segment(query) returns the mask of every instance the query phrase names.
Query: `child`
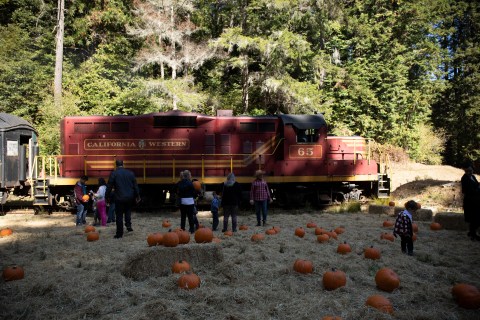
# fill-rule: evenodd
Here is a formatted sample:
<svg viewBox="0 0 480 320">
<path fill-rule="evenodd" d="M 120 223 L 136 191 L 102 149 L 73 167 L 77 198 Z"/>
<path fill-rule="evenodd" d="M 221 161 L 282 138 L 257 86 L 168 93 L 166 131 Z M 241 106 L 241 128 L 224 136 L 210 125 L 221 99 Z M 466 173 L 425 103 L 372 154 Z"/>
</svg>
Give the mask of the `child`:
<svg viewBox="0 0 480 320">
<path fill-rule="evenodd" d="M 413 221 L 412 214 L 418 209 L 418 205 L 415 201 L 411 200 L 404 205 L 406 209 L 399 213 L 396 219 L 393 233 L 395 237 L 400 236 L 401 240 L 401 249 L 403 253 L 406 253 L 411 256 L 413 255 L 413 227 L 412 225 Z"/>
<path fill-rule="evenodd" d="M 211 204 L 211 211 L 213 219 L 213 225 L 212 227 L 213 231 L 216 231 L 219 223 L 219 218 L 218 213 L 220 204 L 220 200 L 218 196 L 214 190 L 212 194 L 213 198 Z"/>
<path fill-rule="evenodd" d="M 105 191 L 106 193 L 106 183 L 104 179 L 99 177 L 98 182 L 99 187 L 97 191 L 94 195 L 94 198 L 96 202 L 96 208 L 97 216 L 100 220 L 102 226 L 106 226 L 107 221 L 106 210 Z"/>
</svg>

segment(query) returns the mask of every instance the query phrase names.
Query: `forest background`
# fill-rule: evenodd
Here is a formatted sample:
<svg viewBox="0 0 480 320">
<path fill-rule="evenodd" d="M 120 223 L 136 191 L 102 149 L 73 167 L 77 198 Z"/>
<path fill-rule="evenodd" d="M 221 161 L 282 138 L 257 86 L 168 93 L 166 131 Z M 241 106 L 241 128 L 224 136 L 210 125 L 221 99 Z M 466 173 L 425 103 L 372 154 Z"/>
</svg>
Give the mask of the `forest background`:
<svg viewBox="0 0 480 320">
<path fill-rule="evenodd" d="M 282 113 L 299 114 L 324 113 L 332 132 L 341 135 L 359 135 L 376 140 L 379 150 L 406 154 L 415 161 L 427 164 L 461 165 L 466 160 L 480 160 L 480 45 L 480 6 L 476 1 L 444 0 L 182 0 L 0 0 L 0 112 L 14 113 L 33 123 L 37 127 L 43 154 L 59 153 L 59 120 L 65 115 L 132 115 L 176 109 L 214 115 L 218 109 L 231 109 L 236 114 L 256 115 Z M 54 96 L 56 37 L 59 26 L 59 6 L 64 3 L 63 67 L 60 98 Z"/>
</svg>

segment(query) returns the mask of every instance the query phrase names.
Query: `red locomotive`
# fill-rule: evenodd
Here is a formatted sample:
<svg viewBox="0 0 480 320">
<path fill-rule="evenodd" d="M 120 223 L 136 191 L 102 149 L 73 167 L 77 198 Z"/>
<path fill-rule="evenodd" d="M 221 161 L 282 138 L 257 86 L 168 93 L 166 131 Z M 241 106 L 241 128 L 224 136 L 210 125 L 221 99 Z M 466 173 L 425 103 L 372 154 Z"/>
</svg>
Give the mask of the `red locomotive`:
<svg viewBox="0 0 480 320">
<path fill-rule="evenodd" d="M 61 154 L 38 162 L 40 172 L 48 172 L 43 183 L 48 204 L 55 206 L 68 206 L 65 200 L 79 176 L 86 175 L 90 177 L 89 183 L 95 183 L 99 177 L 108 178 L 116 159 L 123 159 L 125 167 L 135 172 L 142 194 L 142 202 L 148 206 L 174 203 L 172 191 L 181 171 L 187 169 L 202 183 L 202 189 L 206 195 L 224 181 L 228 173 L 233 171 L 247 194 L 255 171 L 259 169 L 264 171 L 277 203 L 284 205 L 309 202 L 313 204 L 352 199 L 360 199 L 364 196 L 384 197 L 389 195 L 389 178 L 380 164 L 370 158 L 369 140 L 357 136 L 349 137 L 328 136 L 327 125 L 322 115 L 233 116 L 226 110 L 214 116 L 175 111 L 134 116 L 86 116 L 65 117 L 61 122 Z"/>
</svg>

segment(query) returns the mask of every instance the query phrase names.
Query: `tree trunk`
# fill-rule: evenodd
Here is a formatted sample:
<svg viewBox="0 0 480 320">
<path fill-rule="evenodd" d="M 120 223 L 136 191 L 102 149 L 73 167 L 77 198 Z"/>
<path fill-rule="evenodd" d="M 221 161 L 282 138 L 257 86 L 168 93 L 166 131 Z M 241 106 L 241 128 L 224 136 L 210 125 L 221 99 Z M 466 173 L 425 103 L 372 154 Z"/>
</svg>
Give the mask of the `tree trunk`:
<svg viewBox="0 0 480 320">
<path fill-rule="evenodd" d="M 249 106 L 249 76 L 248 59 L 248 55 L 243 55 L 245 65 L 242 71 L 242 101 L 243 113 L 246 114 L 248 110 Z"/>
<path fill-rule="evenodd" d="M 61 107 L 62 103 L 62 82 L 63 60 L 63 51 L 64 29 L 64 0 L 58 0 L 57 28 L 56 43 L 56 57 L 55 64 L 54 87 L 54 99 L 56 107 Z"/>
</svg>

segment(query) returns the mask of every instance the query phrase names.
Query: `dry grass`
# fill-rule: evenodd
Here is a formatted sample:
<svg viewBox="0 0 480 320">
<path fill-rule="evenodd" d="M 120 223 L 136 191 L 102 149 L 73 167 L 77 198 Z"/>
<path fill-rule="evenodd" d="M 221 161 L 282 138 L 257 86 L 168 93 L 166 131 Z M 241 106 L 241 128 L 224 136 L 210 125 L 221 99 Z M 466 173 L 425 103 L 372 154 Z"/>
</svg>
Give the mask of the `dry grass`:
<svg viewBox="0 0 480 320">
<path fill-rule="evenodd" d="M 57 213 L 52 215 L 10 214 L 0 217 L 0 228 L 9 227 L 15 231 L 11 237 L 0 238 L 0 267 L 16 264 L 25 267 L 25 280 L 6 282 L 0 280 L 0 319 L 296 319 L 320 319 L 326 315 L 336 315 L 346 319 L 460 319 L 469 320 L 480 319 L 480 312 L 459 308 L 452 299 L 450 291 L 456 282 L 468 282 L 480 288 L 480 242 L 471 242 L 464 231 L 443 230 L 435 232 L 429 230 L 429 222 L 418 222 L 420 229 L 413 257 L 401 255 L 399 239 L 392 242 L 380 240 L 380 233 L 389 230 L 382 228 L 382 222 L 393 217 L 361 213 L 337 213 L 311 212 L 291 214 L 277 210 L 270 213 L 269 224 L 282 227 L 279 234 L 266 237 L 263 242 L 254 243 L 249 240 L 253 232 L 264 232 L 266 228 L 253 226 L 256 219 L 251 213 L 239 216 L 239 222 L 250 225 L 249 230 L 237 232 L 232 238 L 216 233 L 223 240 L 218 244 L 201 245 L 193 241 L 182 249 L 147 247 L 146 234 L 166 230 L 161 227 L 162 219 L 169 218 L 177 228 L 180 220 L 178 214 L 133 214 L 133 233 L 125 235 L 123 239 L 113 239 L 115 227 L 100 228 L 100 241 L 88 243 L 82 229 L 75 229 L 73 215 Z M 189 291 L 178 289 L 176 283 L 178 276 L 165 271 L 171 258 L 184 255 L 192 257 L 191 265 L 202 281 L 200 288 Z M 327 229 L 343 226 L 347 229 L 338 239 L 322 244 L 317 242 L 312 229 L 308 229 L 305 238 L 294 237 L 294 229 L 299 226 L 305 227 L 310 220 Z M 385 265 L 391 268 L 401 277 L 401 287 L 392 293 L 380 292 L 375 286 L 374 277 L 377 270 Z M 325 291 L 322 286 L 322 274 L 334 266 L 347 274 L 347 286 L 333 291 Z M 392 301 L 395 311 L 393 316 L 381 313 L 365 306 L 366 298 L 373 294 L 382 294 Z M 291 269 L 296 258 L 310 259 L 316 267 L 312 275 L 300 275 Z M 124 275 L 138 259 L 146 259 L 140 280 Z M 371 245 L 381 249 L 382 259 L 375 261 L 363 258 L 363 249 Z M 336 250 L 339 241 L 348 241 L 354 251 L 347 255 L 337 255 Z M 201 212 L 200 221 L 208 226 L 211 220 L 206 212 Z"/>
</svg>

